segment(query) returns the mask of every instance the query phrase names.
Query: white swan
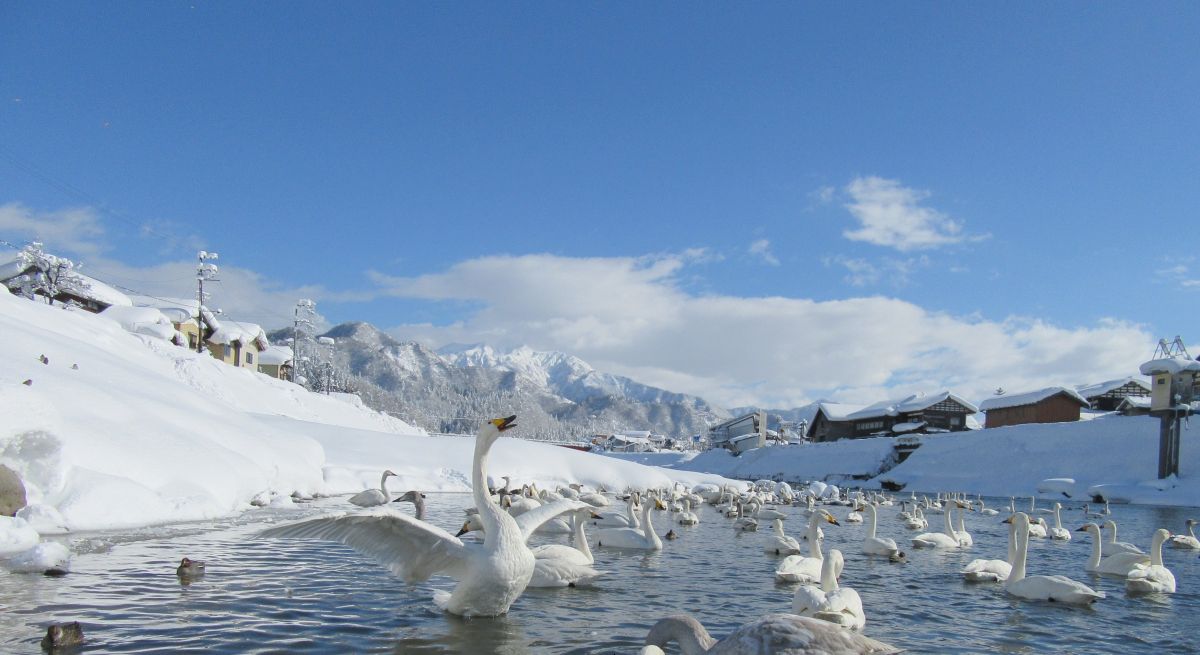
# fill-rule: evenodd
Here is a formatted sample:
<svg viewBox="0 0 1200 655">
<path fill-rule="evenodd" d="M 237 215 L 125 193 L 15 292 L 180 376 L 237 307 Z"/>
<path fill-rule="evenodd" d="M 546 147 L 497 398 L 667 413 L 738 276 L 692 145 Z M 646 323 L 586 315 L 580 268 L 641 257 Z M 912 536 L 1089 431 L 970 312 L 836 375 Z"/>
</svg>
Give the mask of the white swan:
<svg viewBox="0 0 1200 655">
<path fill-rule="evenodd" d="M 943 512 L 943 520 L 944 524 L 942 532 L 930 533 L 923 533 L 912 539 L 912 544 L 914 548 L 960 548 L 961 544 L 958 537 L 951 524 L 951 513 L 949 509 Z"/>
<path fill-rule="evenodd" d="M 865 520 L 861 513 L 861 508 L 856 508 L 848 513 L 845 521 L 848 523 L 861 523 Z"/>
<path fill-rule="evenodd" d="M 381 477 L 379 489 L 368 489 L 358 493 L 349 498 L 349 502 L 360 507 L 371 507 L 385 505 L 391 501 L 391 496 L 387 489 L 387 478 L 398 476 L 390 470 L 385 470 Z"/>
<path fill-rule="evenodd" d="M 1200 550 L 1200 540 L 1197 539 L 1194 532 L 1194 527 L 1198 522 L 1194 519 L 1187 519 L 1186 524 L 1188 534 L 1184 535 L 1178 534 L 1171 536 L 1168 542 L 1172 548 Z"/>
<path fill-rule="evenodd" d="M 763 548 L 764 552 L 779 555 L 795 555 L 801 552 L 800 546 L 796 539 L 785 534 L 783 524 L 781 519 L 777 518 L 772 521 L 774 534 L 768 536 Z"/>
<path fill-rule="evenodd" d="M 1149 565 L 1141 565 L 1129 574 L 1126 584 L 1127 592 L 1134 593 L 1174 593 L 1176 589 L 1176 581 L 1172 572 L 1163 565 L 1162 556 L 1162 544 L 1172 536 L 1166 529 L 1157 529 L 1153 537 Z"/>
<path fill-rule="evenodd" d="M 559 514 L 583 507 L 578 501 L 564 501 L 545 505 L 514 519 L 489 499 L 486 483 L 486 461 L 489 450 L 502 433 L 515 425 L 515 416 L 485 422 L 476 435 L 472 469 L 472 490 L 484 531 L 483 544 L 466 544 L 438 527 L 382 506 L 364 512 L 323 517 L 273 527 L 260 533 L 260 537 L 307 538 L 337 541 L 374 558 L 410 584 L 426 580 L 434 574 L 444 573 L 460 581 L 453 592 L 435 591 L 434 601 L 444 611 L 465 616 L 495 616 L 505 613 L 526 588 L 535 567 L 535 558 L 525 542 L 541 524 Z"/>
<path fill-rule="evenodd" d="M 979 506 L 979 513 L 984 516 L 995 516 L 999 514 L 997 510 L 986 507 L 984 502 L 981 496 L 977 496 L 977 502 Z"/>
<path fill-rule="evenodd" d="M 718 654 L 723 655 L 761 655 L 768 653 L 795 655 L 825 655 L 833 653 L 845 655 L 887 655 L 902 652 L 896 647 L 841 628 L 825 621 L 783 613 L 767 615 L 743 625 L 720 641 L 711 637 L 706 629 L 695 619 L 686 615 L 678 615 L 659 620 L 651 629 L 645 640 L 646 645 L 641 651 L 642 655 L 662 655 L 662 647 L 674 641 L 679 644 L 682 655 Z"/>
<path fill-rule="evenodd" d="M 638 512 L 640 509 L 639 501 L 640 497 L 636 492 L 631 494 L 627 502 L 626 511 L 625 515 L 605 513 L 601 518 L 591 520 L 594 527 L 609 528 L 616 528 L 629 527 L 636 528 L 640 527 L 640 522 L 638 516 Z"/>
<path fill-rule="evenodd" d="M 1048 537 L 1048 531 L 1044 519 L 1039 517 L 1037 520 L 1031 520 L 1029 528 L 1029 536 L 1033 538 L 1044 538 Z"/>
<path fill-rule="evenodd" d="M 1142 553 L 1119 552 L 1106 556 L 1102 556 L 1101 536 L 1100 528 L 1094 523 L 1088 523 L 1076 531 L 1089 533 L 1093 538 L 1091 555 L 1086 565 L 1086 571 L 1094 573 L 1123 577 L 1127 576 L 1139 565 L 1144 565 L 1152 563 L 1150 557 Z"/>
<path fill-rule="evenodd" d="M 810 617 L 830 622 L 851 630 L 861 630 L 865 624 L 865 613 L 858 593 L 852 588 L 839 586 L 837 580 L 844 565 L 843 555 L 838 549 L 832 549 L 822 566 L 820 587 L 806 585 L 798 587 L 794 594 L 792 608 L 793 614 Z"/>
<path fill-rule="evenodd" d="M 690 499 L 685 497 L 682 502 L 683 511 L 679 512 L 676 518 L 678 524 L 683 525 L 697 525 L 699 522 L 699 518 L 692 510 L 692 503 Z"/>
<path fill-rule="evenodd" d="M 1072 537 L 1070 532 L 1062 527 L 1060 515 L 1062 507 L 1061 503 L 1055 502 L 1053 508 L 1054 522 L 1054 526 L 1049 529 L 1049 535 L 1053 540 L 1066 541 L 1070 541 Z"/>
<path fill-rule="evenodd" d="M 865 523 L 866 533 L 863 544 L 863 552 L 870 555 L 879 555 L 888 557 L 891 561 L 903 561 L 906 557 L 893 539 L 876 536 L 877 526 L 877 510 L 874 504 L 867 504 L 864 509 L 867 513 L 867 519 Z"/>
<path fill-rule="evenodd" d="M 654 531 L 650 515 L 652 506 L 661 502 L 654 498 L 648 498 L 642 503 L 641 528 L 610 528 L 598 530 L 596 534 L 598 547 L 654 551 L 662 550 L 662 541 Z"/>
<path fill-rule="evenodd" d="M 606 573 L 593 568 L 594 558 L 587 541 L 585 533 L 585 522 L 593 513 L 591 506 L 570 513 L 575 547 L 558 544 L 543 545 L 530 549 L 535 557 L 535 568 L 528 586 L 537 588 L 579 586 L 587 585 Z"/>
<path fill-rule="evenodd" d="M 776 519 L 785 520 L 788 518 L 787 514 L 771 508 L 764 507 L 756 500 L 750 504 L 752 508 L 751 515 L 757 519 L 769 520 Z"/>
<path fill-rule="evenodd" d="M 1016 522 L 1015 545 L 1015 557 L 1012 570 L 1005 584 L 1005 589 L 1011 595 L 1021 598 L 1075 604 L 1089 604 L 1105 596 L 1104 592 L 1097 592 L 1088 586 L 1064 576 L 1026 576 L 1026 568 L 1029 540 L 1029 517 L 1023 513 L 1018 513 L 1006 520 Z"/>
<path fill-rule="evenodd" d="M 807 540 L 809 547 L 809 556 L 790 555 L 783 560 L 776 569 L 776 581 L 784 582 L 819 583 L 823 561 L 822 546 L 822 540 L 817 534 L 819 530 L 818 522 L 824 521 L 836 525 L 840 525 L 834 517 L 827 511 L 822 509 L 814 512 L 810 517 L 807 530 Z"/>
<path fill-rule="evenodd" d="M 415 490 L 410 490 L 392 501 L 393 503 L 406 502 L 410 502 L 414 505 L 415 511 L 415 517 L 420 520 L 424 520 L 426 511 L 424 501 L 425 495 Z"/>
<path fill-rule="evenodd" d="M 1102 552 L 1106 556 L 1120 552 L 1126 552 L 1140 554 L 1145 554 L 1140 548 L 1127 542 L 1117 542 L 1117 525 L 1114 520 L 1108 519 L 1104 523 L 1102 528 L 1109 531 L 1107 538 L 1102 544 Z"/>
<path fill-rule="evenodd" d="M 922 510 L 920 506 L 915 507 L 911 516 L 905 520 L 904 524 L 907 529 L 914 530 L 928 529 L 928 522 L 925 518 Z"/>
<path fill-rule="evenodd" d="M 1008 543 L 1006 560 L 987 559 L 975 559 L 968 563 L 961 572 L 967 582 L 1001 582 L 1006 581 L 1011 573 L 1013 562 L 1015 558 L 1015 533 L 1016 529 L 1015 522 L 1010 521 L 1008 529 Z"/>
<path fill-rule="evenodd" d="M 739 501 L 736 504 L 737 519 L 734 522 L 734 529 L 742 531 L 757 531 L 759 526 L 757 520 L 751 517 L 745 516 L 743 504 Z"/>
</svg>

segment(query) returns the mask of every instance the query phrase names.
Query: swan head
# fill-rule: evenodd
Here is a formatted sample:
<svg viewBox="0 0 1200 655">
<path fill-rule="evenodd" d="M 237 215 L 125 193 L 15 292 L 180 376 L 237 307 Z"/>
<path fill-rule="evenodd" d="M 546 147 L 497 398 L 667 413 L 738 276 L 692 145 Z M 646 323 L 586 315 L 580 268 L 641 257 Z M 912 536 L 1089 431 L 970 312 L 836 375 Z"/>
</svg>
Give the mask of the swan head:
<svg viewBox="0 0 1200 655">
<path fill-rule="evenodd" d="M 1098 535 L 1101 529 L 1094 523 L 1088 523 L 1080 527 L 1075 530 L 1077 532 L 1093 532 Z"/>
<path fill-rule="evenodd" d="M 508 417 L 492 419 L 484 423 L 480 428 L 476 436 L 483 440 L 488 446 L 493 443 L 500 437 L 502 433 L 516 426 L 516 416 L 514 415 Z M 509 477 L 504 477 L 506 484 L 506 488 L 510 483 Z"/>
<path fill-rule="evenodd" d="M 827 511 L 822 509 L 821 511 L 821 515 L 824 521 L 831 524 L 840 526 L 840 524 L 832 514 Z"/>
<path fill-rule="evenodd" d="M 383 477 L 398 477 L 398 475 L 389 469 L 390 470 L 385 470 L 383 473 Z"/>
</svg>

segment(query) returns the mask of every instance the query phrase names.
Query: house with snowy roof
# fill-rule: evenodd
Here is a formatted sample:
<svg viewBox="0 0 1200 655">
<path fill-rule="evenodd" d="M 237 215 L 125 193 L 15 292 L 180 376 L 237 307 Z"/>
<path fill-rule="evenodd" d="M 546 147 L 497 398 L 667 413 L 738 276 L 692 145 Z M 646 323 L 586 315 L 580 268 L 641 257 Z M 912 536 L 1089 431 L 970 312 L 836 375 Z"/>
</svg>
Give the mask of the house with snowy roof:
<svg viewBox="0 0 1200 655">
<path fill-rule="evenodd" d="M 207 340 L 206 345 L 214 357 L 224 362 L 235 366 L 257 370 L 257 359 L 260 353 L 266 350 L 270 345 L 263 328 L 256 324 L 226 320 L 222 320 L 219 327 Z"/>
<path fill-rule="evenodd" d="M 1054 386 L 1025 393 L 997 395 L 982 402 L 979 407 L 986 413 L 985 427 L 990 428 L 1021 424 L 1069 422 L 1080 420 L 1080 410 L 1090 406 L 1086 398 L 1073 389 L 1060 386 Z"/>
<path fill-rule="evenodd" d="M 850 414 L 864 408 L 860 405 L 854 405 L 826 402 L 821 402 L 807 428 L 806 434 L 809 442 L 825 442 L 832 441 L 853 436 L 853 424 L 847 418 Z"/>
<path fill-rule="evenodd" d="M 220 323 L 213 312 L 201 305 L 194 299 L 162 298 L 143 296 L 131 296 L 133 304 L 138 307 L 146 307 L 156 309 L 168 318 L 176 330 L 182 337 L 179 345 L 183 345 L 196 351 L 201 340 L 205 341 L 220 328 Z"/>
<path fill-rule="evenodd" d="M 1132 397 L 1149 398 L 1151 389 L 1150 384 L 1142 379 L 1131 376 L 1094 384 L 1077 387 L 1076 391 L 1088 401 L 1093 409 L 1104 411 L 1116 411 L 1124 399 Z"/>
<path fill-rule="evenodd" d="M 278 379 L 290 380 L 294 364 L 293 360 L 294 356 L 292 348 L 278 345 L 271 345 L 263 351 L 258 356 L 258 371 Z"/>
<path fill-rule="evenodd" d="M 948 390 L 932 394 L 916 394 L 900 399 L 877 402 L 847 415 L 845 420 L 850 422 L 851 438 L 879 436 L 934 433 L 970 430 L 969 417 L 979 411 L 978 407 Z"/>
</svg>

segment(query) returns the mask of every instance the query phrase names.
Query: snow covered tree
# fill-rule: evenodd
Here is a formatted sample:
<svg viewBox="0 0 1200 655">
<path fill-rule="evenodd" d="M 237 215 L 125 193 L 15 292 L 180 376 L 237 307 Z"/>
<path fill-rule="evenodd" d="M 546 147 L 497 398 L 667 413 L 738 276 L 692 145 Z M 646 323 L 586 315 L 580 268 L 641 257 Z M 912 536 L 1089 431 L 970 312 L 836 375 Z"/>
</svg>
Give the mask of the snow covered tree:
<svg viewBox="0 0 1200 655">
<path fill-rule="evenodd" d="M 89 285 L 78 275 L 73 272 L 78 266 L 71 260 L 45 252 L 43 244 L 35 241 L 28 244 L 17 254 L 17 260 L 21 263 L 24 273 L 9 281 L 9 289 L 18 295 L 32 299 L 36 296 L 44 296 L 49 304 L 54 304 L 54 299 L 64 294 L 82 295 L 89 289 Z M 65 301 L 64 305 L 71 304 Z"/>
</svg>

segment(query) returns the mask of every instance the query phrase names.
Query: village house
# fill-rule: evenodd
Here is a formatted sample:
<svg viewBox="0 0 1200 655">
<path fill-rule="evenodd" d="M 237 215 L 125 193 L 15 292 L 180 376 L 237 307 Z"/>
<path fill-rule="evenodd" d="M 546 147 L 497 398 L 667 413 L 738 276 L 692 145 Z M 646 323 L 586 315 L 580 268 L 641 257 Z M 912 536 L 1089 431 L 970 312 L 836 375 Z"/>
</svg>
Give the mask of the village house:
<svg viewBox="0 0 1200 655">
<path fill-rule="evenodd" d="M 106 284 L 74 270 L 64 270 L 61 274 L 64 279 L 60 284 L 58 292 L 48 300 L 65 305 L 71 305 L 92 313 L 98 313 L 112 306 L 133 306 L 129 296 Z M 16 295 L 30 294 L 47 298 L 47 293 L 40 287 L 26 282 L 39 273 L 36 269 L 24 263 L 18 258 L 0 265 L 0 282 L 12 293 Z"/>
<path fill-rule="evenodd" d="M 264 330 L 256 324 L 226 320 L 222 320 L 219 327 L 207 340 L 206 345 L 214 357 L 233 366 L 257 370 L 257 359 L 260 353 L 266 350 L 270 345 Z"/>
<path fill-rule="evenodd" d="M 881 401 L 847 415 L 844 420 L 850 424 L 848 437 L 852 438 L 961 431 L 971 429 L 970 417 L 980 410 L 974 405 L 949 391 L 943 391 L 935 394 L 917 394 L 898 400 Z M 839 431 L 845 431 L 846 427 L 838 427 Z"/>
<path fill-rule="evenodd" d="M 807 437 L 810 442 L 825 442 L 832 441 L 853 436 L 853 425 L 847 418 L 850 414 L 864 408 L 860 405 L 852 405 L 824 402 L 818 404 L 817 411 L 807 428 Z"/>
<path fill-rule="evenodd" d="M 999 395 L 985 400 L 979 405 L 986 414 L 985 428 L 990 428 L 1022 424 L 1068 422 L 1080 420 L 1080 409 L 1089 407 L 1088 401 L 1076 391 L 1067 387 L 1055 386 L 1031 392 Z"/>
<path fill-rule="evenodd" d="M 1091 404 L 1092 409 L 1103 411 L 1116 411 L 1124 399 L 1134 397 L 1149 398 L 1151 389 L 1148 382 L 1131 376 L 1090 385 L 1077 387 L 1076 391 Z"/>
<path fill-rule="evenodd" d="M 291 348 L 286 346 L 272 345 L 258 355 L 258 372 L 283 380 L 290 380 L 293 367 L 293 360 L 294 354 Z"/>
</svg>

